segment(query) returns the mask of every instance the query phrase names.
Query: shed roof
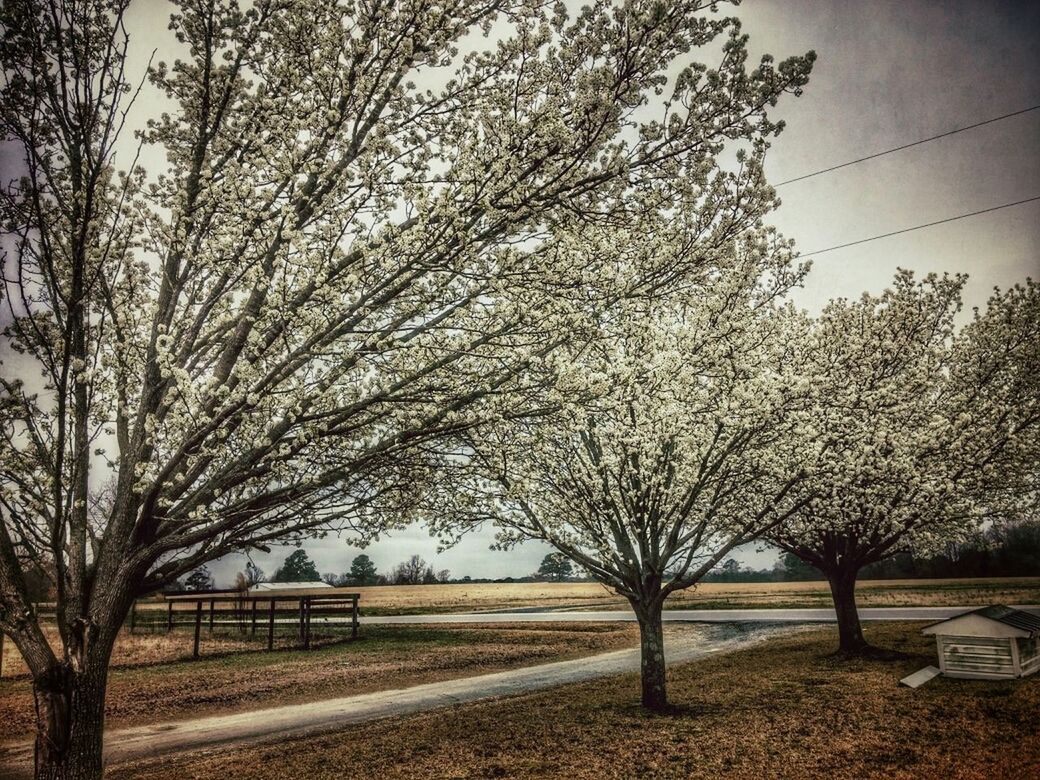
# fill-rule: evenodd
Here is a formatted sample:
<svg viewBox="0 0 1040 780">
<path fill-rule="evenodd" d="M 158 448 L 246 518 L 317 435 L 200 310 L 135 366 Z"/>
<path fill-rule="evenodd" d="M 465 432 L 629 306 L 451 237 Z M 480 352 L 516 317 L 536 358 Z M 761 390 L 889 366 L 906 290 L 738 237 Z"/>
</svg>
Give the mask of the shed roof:
<svg viewBox="0 0 1040 780">
<path fill-rule="evenodd" d="M 1040 616 L 1023 610 L 1018 610 L 1002 605 L 992 605 L 974 611 L 978 614 L 1014 627 L 1034 632 L 1040 631 Z"/>
<path fill-rule="evenodd" d="M 928 626 L 923 631 L 927 634 L 945 633 L 939 627 L 956 622 L 964 624 L 965 619 L 980 618 L 1014 629 L 1014 634 L 1032 637 L 1040 634 L 1040 616 L 1023 610 L 1014 609 L 1004 605 L 991 605 L 963 613 L 959 615 Z"/>
<path fill-rule="evenodd" d="M 299 582 L 264 582 L 255 584 L 250 590 L 255 591 L 297 590 L 305 589 L 326 588 L 334 587 L 324 581 L 301 581 Z"/>
</svg>

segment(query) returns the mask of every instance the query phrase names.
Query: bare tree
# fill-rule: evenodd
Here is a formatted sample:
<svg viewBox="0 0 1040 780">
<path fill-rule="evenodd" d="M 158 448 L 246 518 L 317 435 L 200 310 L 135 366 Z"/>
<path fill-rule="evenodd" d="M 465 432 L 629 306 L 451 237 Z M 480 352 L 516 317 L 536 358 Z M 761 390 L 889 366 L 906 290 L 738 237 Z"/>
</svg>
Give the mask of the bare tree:
<svg viewBox="0 0 1040 780">
<path fill-rule="evenodd" d="M 397 565 L 393 571 L 391 582 L 396 585 L 416 585 L 424 583 L 428 575 L 432 577 L 432 569 L 420 555 L 412 555 L 409 559 Z"/>
<path fill-rule="evenodd" d="M 251 588 L 260 583 L 267 581 L 266 573 L 251 560 L 248 560 L 243 574 L 247 587 Z"/>
</svg>

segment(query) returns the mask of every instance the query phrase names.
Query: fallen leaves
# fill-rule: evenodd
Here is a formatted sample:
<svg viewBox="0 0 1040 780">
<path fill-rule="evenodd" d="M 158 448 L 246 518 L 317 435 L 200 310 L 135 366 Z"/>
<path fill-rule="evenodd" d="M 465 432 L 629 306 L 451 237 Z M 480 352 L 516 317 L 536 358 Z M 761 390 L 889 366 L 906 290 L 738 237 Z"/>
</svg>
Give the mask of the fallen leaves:
<svg viewBox="0 0 1040 780">
<path fill-rule="evenodd" d="M 361 641 L 321 645 L 310 651 L 282 650 L 267 654 L 241 639 L 205 637 L 204 656 L 198 661 L 159 662 L 165 657 L 181 658 L 190 653 L 190 637 L 183 634 L 127 637 L 146 665 L 134 668 L 115 668 L 110 675 L 106 707 L 107 725 L 129 725 L 357 694 L 586 655 L 636 645 L 638 633 L 633 624 L 516 624 L 508 626 L 364 626 Z M 33 724 L 30 682 L 24 678 L 0 682 L 0 719 L 5 725 L 5 736 L 31 732 Z M 150 641 L 154 650 L 149 654 L 143 650 Z"/>
<path fill-rule="evenodd" d="M 775 639 L 752 648 L 674 668 L 669 673 L 671 712 L 651 715 L 638 706 L 638 677 L 627 675 L 507 699 L 473 704 L 355 727 L 340 733 L 193 759 L 182 758 L 156 765 L 145 762 L 111 770 L 114 780 L 147 775 L 159 780 L 187 777 L 247 776 L 260 780 L 341 778 L 343 766 L 364 767 L 364 775 L 383 778 L 566 777 L 572 780 L 643 777 L 666 778 L 793 778 L 836 777 L 916 779 L 1022 778 L 1040 776 L 1040 677 L 1006 683 L 939 679 L 916 691 L 896 686 L 900 676 L 933 661 L 934 646 L 919 634 L 919 623 L 868 626 L 870 641 L 908 653 L 907 660 L 843 662 L 828 656 L 836 641 L 831 627 Z"/>
</svg>

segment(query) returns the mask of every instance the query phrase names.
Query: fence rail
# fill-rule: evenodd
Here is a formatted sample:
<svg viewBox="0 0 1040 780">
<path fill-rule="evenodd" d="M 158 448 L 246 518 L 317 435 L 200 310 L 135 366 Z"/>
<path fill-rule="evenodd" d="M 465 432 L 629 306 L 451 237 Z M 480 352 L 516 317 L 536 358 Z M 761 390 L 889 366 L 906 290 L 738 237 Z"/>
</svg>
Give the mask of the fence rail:
<svg viewBox="0 0 1040 780">
<path fill-rule="evenodd" d="M 196 598 L 181 596 L 167 599 L 165 606 L 148 601 L 150 609 L 141 608 L 135 600 L 125 623 L 130 633 L 168 633 L 187 626 L 193 630 L 193 658 L 199 659 L 203 625 L 211 634 L 215 629 L 232 627 L 254 639 L 258 632 L 266 632 L 266 650 L 273 651 L 276 630 L 292 626 L 303 648 L 309 650 L 312 643 L 312 629 L 349 630 L 351 639 L 357 639 L 359 630 L 359 593 L 339 593 L 333 595 L 277 596 L 200 596 Z M 52 617 L 56 614 L 52 605 L 39 604 L 35 608 L 37 616 Z M 0 677 L 3 673 L 5 636 L 0 630 Z"/>
<path fill-rule="evenodd" d="M 233 627 L 254 638 L 259 630 L 266 631 L 266 650 L 273 650 L 276 627 L 294 626 L 304 649 L 311 649 L 312 627 L 350 629 L 351 640 L 358 638 L 360 594 L 353 593 L 330 596 L 222 596 L 190 598 L 179 597 L 167 600 L 166 609 L 139 609 L 135 601 L 128 618 L 130 634 L 143 630 L 169 633 L 181 627 L 191 627 L 193 631 L 193 659 L 200 656 L 201 634 L 204 624 L 211 634 L 215 628 Z"/>
</svg>

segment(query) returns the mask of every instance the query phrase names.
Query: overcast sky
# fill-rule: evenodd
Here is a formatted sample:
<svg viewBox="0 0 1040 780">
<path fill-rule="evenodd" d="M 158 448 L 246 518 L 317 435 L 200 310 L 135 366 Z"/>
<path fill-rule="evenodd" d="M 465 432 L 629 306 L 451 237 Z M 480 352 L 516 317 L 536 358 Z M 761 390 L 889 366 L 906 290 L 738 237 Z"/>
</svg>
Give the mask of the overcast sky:
<svg viewBox="0 0 1040 780">
<path fill-rule="evenodd" d="M 753 44 L 778 55 L 813 48 L 819 56 L 804 96 L 781 107 L 789 129 L 775 142 L 766 170 L 773 183 L 980 121 L 1040 104 L 1040 4 L 1033 2 L 926 2 L 922 0 L 871 2 L 785 0 L 772 2 L 747 2 L 738 10 Z M 1040 111 L 1033 112 L 780 188 L 783 205 L 773 220 L 805 252 L 1040 195 Z M 812 309 L 833 296 L 854 296 L 865 290 L 881 290 L 897 268 L 971 274 L 965 300 L 969 306 L 984 304 L 993 285 L 1007 286 L 1040 271 L 1040 201 L 818 256 L 799 302 Z"/>
<path fill-rule="evenodd" d="M 737 9 L 722 8 L 741 17 L 755 55 L 769 52 L 780 58 L 814 49 L 819 56 L 804 96 L 784 101 L 777 112 L 789 125 L 772 147 L 766 168 L 772 182 L 780 181 L 1040 103 L 1040 4 L 1033 2 L 927 2 L 923 0 L 749 0 Z M 780 188 L 783 204 L 772 221 L 806 252 L 1040 195 L 1040 110 Z M 1040 201 L 1004 210 L 820 255 L 796 301 L 814 311 L 830 298 L 883 290 L 897 268 L 971 274 L 965 302 L 981 306 L 994 285 L 1007 286 L 1040 272 Z M 488 551 L 491 532 L 476 534 L 450 551 L 436 555 L 436 543 L 420 527 L 378 542 L 367 550 L 381 571 L 417 552 L 438 568 L 478 577 L 521 576 L 534 570 L 547 549 L 531 543 L 509 553 Z M 343 572 L 357 551 L 334 537 L 304 545 L 323 572 Z M 756 566 L 772 565 L 776 553 L 744 550 L 737 558 Z M 254 558 L 270 574 L 291 550 L 281 549 Z M 212 566 L 219 580 L 228 581 L 243 562 L 237 559 Z M 154 7 L 168 11 L 164 4 L 138 6 L 138 20 Z"/>
</svg>

